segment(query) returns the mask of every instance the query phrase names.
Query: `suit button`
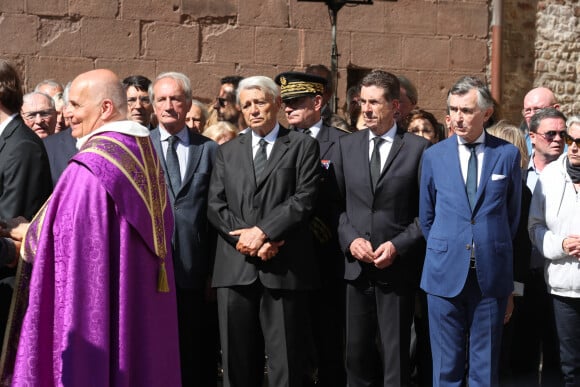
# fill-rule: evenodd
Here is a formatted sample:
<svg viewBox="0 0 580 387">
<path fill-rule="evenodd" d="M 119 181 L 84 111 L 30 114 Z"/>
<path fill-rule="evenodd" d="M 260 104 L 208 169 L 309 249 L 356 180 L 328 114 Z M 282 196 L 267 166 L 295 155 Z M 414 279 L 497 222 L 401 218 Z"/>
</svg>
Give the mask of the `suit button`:
<svg viewBox="0 0 580 387">
<path fill-rule="evenodd" d="M 466 250 L 470 250 L 471 249 L 471 245 L 469 244 L 466 245 Z"/>
</svg>

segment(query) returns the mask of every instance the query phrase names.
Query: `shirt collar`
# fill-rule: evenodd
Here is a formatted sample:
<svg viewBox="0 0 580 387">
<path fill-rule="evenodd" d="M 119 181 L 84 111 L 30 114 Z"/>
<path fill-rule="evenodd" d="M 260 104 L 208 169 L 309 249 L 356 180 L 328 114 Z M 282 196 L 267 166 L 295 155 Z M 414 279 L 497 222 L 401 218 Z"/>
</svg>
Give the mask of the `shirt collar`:
<svg viewBox="0 0 580 387">
<path fill-rule="evenodd" d="M 179 139 L 182 144 L 189 145 L 188 127 L 184 126 L 180 131 L 175 134 L 174 135 L 179 138 Z M 169 137 L 173 136 L 164 128 L 160 125 L 159 128 L 160 137 L 160 141 L 167 141 Z"/>
<path fill-rule="evenodd" d="M 5 129 L 11 121 L 15 118 L 18 113 L 16 113 L 9 116 L 9 117 L 0 124 L 0 135 L 2 135 Z"/>
<path fill-rule="evenodd" d="M 381 136 L 379 137 L 381 137 L 388 142 L 392 143 L 397 132 L 397 125 L 395 121 L 393 125 L 387 132 L 386 132 Z M 369 142 L 373 140 L 373 138 L 377 137 L 369 128 Z"/>
<path fill-rule="evenodd" d="M 279 128 L 280 128 L 279 123 L 276 123 L 275 127 L 265 136 L 263 137 L 267 143 L 272 144 L 270 143 L 274 143 L 278 136 Z M 251 131 L 252 135 L 252 147 L 256 146 L 262 137 L 258 135 L 253 131 Z"/>
<path fill-rule="evenodd" d="M 485 142 L 485 138 L 486 132 L 484 129 L 481 134 L 473 143 L 480 144 L 484 144 Z M 462 137 L 458 136 L 457 135 L 457 140 L 459 145 L 465 145 L 468 143 Z"/>
<path fill-rule="evenodd" d="M 149 137 L 149 130 L 145 127 L 136 122 L 128 120 L 124 120 L 120 121 L 116 121 L 108 123 L 102 126 L 90 133 L 78 139 L 77 138 L 76 146 L 78 150 L 93 136 L 100 133 L 107 132 L 116 132 L 133 136 L 140 137 Z"/>
</svg>

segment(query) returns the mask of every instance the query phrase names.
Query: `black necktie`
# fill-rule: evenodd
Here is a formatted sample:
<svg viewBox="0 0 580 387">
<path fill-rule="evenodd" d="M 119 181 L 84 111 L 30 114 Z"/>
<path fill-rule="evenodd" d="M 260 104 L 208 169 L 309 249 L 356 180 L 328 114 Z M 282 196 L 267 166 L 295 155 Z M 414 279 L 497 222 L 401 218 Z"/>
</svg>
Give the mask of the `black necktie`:
<svg viewBox="0 0 580 387">
<path fill-rule="evenodd" d="M 177 136 L 170 136 L 168 139 L 168 145 L 166 157 L 166 162 L 167 170 L 171 187 L 174 194 L 176 194 L 179 189 L 181 185 L 181 176 L 178 158 L 176 150 L 176 145 L 179 140 Z"/>
<path fill-rule="evenodd" d="M 382 137 L 373 137 L 374 146 L 373 151 L 371 157 L 370 164 L 370 168 L 371 180 L 373 189 L 375 189 L 381 173 L 381 160 L 379 148 L 381 144 L 385 141 Z"/>
<path fill-rule="evenodd" d="M 258 181 L 266 165 L 267 159 L 267 153 L 266 148 L 268 143 L 262 138 L 259 142 L 259 147 L 254 158 L 254 168 L 256 181 Z"/>
<path fill-rule="evenodd" d="M 311 132 L 312 133 L 310 129 L 305 129 L 304 128 L 303 133 L 309 136 L 311 136 Z"/>
<path fill-rule="evenodd" d="M 477 143 L 472 143 L 470 144 L 465 144 L 470 151 L 470 157 L 468 162 L 468 166 L 466 182 L 466 188 L 471 209 L 473 210 L 475 205 L 477 192 L 477 178 L 478 172 L 477 170 L 478 166 L 477 160 L 476 149 Z"/>
</svg>

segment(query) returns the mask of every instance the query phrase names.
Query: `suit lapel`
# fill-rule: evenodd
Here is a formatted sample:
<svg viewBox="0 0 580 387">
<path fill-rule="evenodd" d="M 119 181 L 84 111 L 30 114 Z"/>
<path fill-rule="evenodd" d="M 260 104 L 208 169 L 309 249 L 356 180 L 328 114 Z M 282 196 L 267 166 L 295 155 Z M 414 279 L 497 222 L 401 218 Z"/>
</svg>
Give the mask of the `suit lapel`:
<svg viewBox="0 0 580 387">
<path fill-rule="evenodd" d="M 290 141 L 288 137 L 289 130 L 281 126 L 280 126 L 278 135 L 261 177 L 259 181 L 256 182 L 259 188 L 273 170 L 283 156 L 288 150 Z"/>
<path fill-rule="evenodd" d="M 497 148 L 493 146 L 492 147 L 490 135 L 486 134 L 485 138 L 483 163 L 482 170 L 478 187 L 476 199 L 476 205 L 475 207 L 477 210 L 482 194 L 484 191 L 488 181 L 490 181 L 493 169 L 499 158 L 497 152 Z"/>
<path fill-rule="evenodd" d="M 463 203 L 464 209 L 466 213 L 471 211 L 465 183 L 461 169 L 461 164 L 459 156 L 459 147 L 456 135 L 454 135 L 444 143 L 447 149 L 441 161 L 441 171 L 446 174 L 450 174 L 450 181 L 456 181 L 460 182 L 462 189 L 457 190 L 458 194 L 461 198 L 457 203 Z"/>
<path fill-rule="evenodd" d="M 175 195 L 172 190 L 168 181 L 167 180 L 168 173 L 164 154 L 160 139 L 160 133 L 158 129 L 150 133 L 151 138 L 154 148 L 157 153 L 165 178 L 168 193 L 172 202 L 176 201 L 175 200 Z"/>
<path fill-rule="evenodd" d="M 13 135 L 14 131 L 16 130 L 18 126 L 17 122 L 19 116 L 15 116 L 12 120 L 6 127 L 0 137 L 0 152 L 2 151 L 5 146 L 6 142 L 6 139 Z"/>
<path fill-rule="evenodd" d="M 326 155 L 331 147 L 333 146 L 334 142 L 335 141 L 329 140 L 329 128 L 324 125 L 323 124 L 317 136 L 317 139 L 319 143 L 320 151 L 320 159 L 323 160 L 326 158 Z"/>
<path fill-rule="evenodd" d="M 200 162 L 201 156 L 203 151 L 203 147 L 195 140 L 197 140 L 188 129 L 187 134 L 189 138 L 188 163 L 182 184 L 180 188 L 176 194 L 177 197 L 180 190 L 192 179 L 194 174 L 197 169 Z"/>
</svg>

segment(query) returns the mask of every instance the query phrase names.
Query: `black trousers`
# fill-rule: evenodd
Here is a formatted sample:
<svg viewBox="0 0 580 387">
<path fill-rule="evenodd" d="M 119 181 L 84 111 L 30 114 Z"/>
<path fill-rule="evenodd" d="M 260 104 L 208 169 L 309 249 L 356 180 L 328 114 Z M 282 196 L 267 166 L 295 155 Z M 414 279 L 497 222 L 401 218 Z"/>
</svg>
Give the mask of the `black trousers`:
<svg viewBox="0 0 580 387">
<path fill-rule="evenodd" d="M 409 348 L 410 344 L 410 330 L 413 316 L 415 292 L 410 290 L 399 291 L 388 286 L 378 284 L 370 280 L 359 279 L 356 281 L 347 283 L 346 363 L 348 387 L 408 386 L 410 382 Z"/>
<path fill-rule="evenodd" d="M 211 303 L 207 302 L 205 289 L 177 289 L 177 300 L 180 356 L 182 383 L 182 387 L 215 387 L 217 383 L 217 360 L 216 353 L 218 346 L 218 331 L 215 304 L 213 308 Z"/>
<path fill-rule="evenodd" d="M 306 342 L 307 310 L 306 291 L 272 289 L 266 288 L 258 281 L 250 285 L 236 286 L 217 289 L 219 321 L 222 350 L 222 363 L 224 370 L 224 387 L 261 387 L 264 375 L 264 354 L 266 356 L 269 387 L 298 387 L 302 385 L 305 363 L 307 359 L 306 353 L 308 346 Z"/>
</svg>

